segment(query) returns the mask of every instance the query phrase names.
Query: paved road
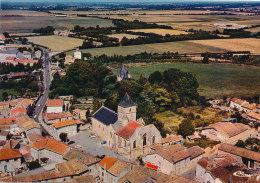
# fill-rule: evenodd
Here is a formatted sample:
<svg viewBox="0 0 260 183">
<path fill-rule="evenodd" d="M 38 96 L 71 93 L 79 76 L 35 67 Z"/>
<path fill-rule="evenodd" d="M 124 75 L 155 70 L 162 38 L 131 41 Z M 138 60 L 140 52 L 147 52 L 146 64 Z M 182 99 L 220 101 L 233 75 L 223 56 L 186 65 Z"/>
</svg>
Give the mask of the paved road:
<svg viewBox="0 0 260 183">
<path fill-rule="evenodd" d="M 50 66 L 49 61 L 50 59 L 49 54 L 45 49 L 41 48 L 40 49 L 42 50 L 43 54 L 43 64 L 44 70 L 43 68 L 44 74 L 43 72 L 44 78 L 44 83 L 45 89 L 43 94 L 38 101 L 36 105 L 35 111 L 33 117 L 35 120 L 35 121 L 39 122 L 40 121 L 39 116 L 41 114 L 42 110 L 46 103 L 48 98 L 50 83 L 51 83 L 50 76 Z M 43 126 L 42 128 L 44 132 L 45 131 L 46 133 L 46 131 Z"/>
<path fill-rule="evenodd" d="M 114 152 L 110 149 L 101 144 L 101 140 L 98 138 L 91 138 L 88 136 L 92 133 L 89 131 L 81 131 L 76 135 L 68 138 L 72 141 L 75 141 L 75 143 L 71 145 L 74 146 L 79 144 L 83 147 L 79 149 L 83 149 L 88 153 L 94 156 L 99 156 L 104 155 L 109 156 L 123 160 L 127 161 L 127 159 Z"/>
</svg>

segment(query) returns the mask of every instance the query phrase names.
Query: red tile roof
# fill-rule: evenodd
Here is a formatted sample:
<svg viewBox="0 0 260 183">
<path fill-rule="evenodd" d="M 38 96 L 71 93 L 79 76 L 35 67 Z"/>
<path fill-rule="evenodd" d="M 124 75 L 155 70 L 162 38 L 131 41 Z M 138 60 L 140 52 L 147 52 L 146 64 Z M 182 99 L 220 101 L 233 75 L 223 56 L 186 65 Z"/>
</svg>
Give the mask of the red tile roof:
<svg viewBox="0 0 260 183">
<path fill-rule="evenodd" d="M 260 120 L 260 114 L 254 112 L 250 112 L 247 116 L 254 118 L 258 120 Z"/>
<path fill-rule="evenodd" d="M 241 104 L 245 102 L 245 101 L 240 99 L 234 98 L 233 98 L 230 100 L 236 103 L 241 105 Z"/>
<path fill-rule="evenodd" d="M 129 139 L 132 135 L 136 129 L 136 128 L 140 127 L 144 126 L 143 125 L 139 123 L 134 121 L 130 121 L 127 125 L 123 127 L 116 132 L 117 135 L 127 140 L 129 140 Z"/>
<path fill-rule="evenodd" d="M 24 109 L 20 107 L 16 108 L 11 111 L 11 115 L 13 115 L 19 112 L 20 113 L 28 114 L 26 113 L 28 112 Z"/>
<path fill-rule="evenodd" d="M 11 125 L 16 124 L 16 118 L 12 117 L 8 117 L 10 118 L 0 118 L 0 125 Z"/>
<path fill-rule="evenodd" d="M 78 124 L 78 121 L 72 120 L 68 120 L 66 121 L 58 122 L 53 124 L 53 125 L 56 129 L 59 128 L 72 125 Z"/>
<path fill-rule="evenodd" d="M 103 168 L 107 170 L 111 168 L 111 167 L 119 160 L 111 157 L 107 157 L 107 156 L 103 158 L 99 163 L 99 165 L 103 167 Z"/>
<path fill-rule="evenodd" d="M 44 137 L 36 133 L 31 133 L 27 135 L 27 139 L 28 139 L 30 143 L 34 143 L 45 139 Z"/>
<path fill-rule="evenodd" d="M 48 121 L 51 120 L 59 119 L 63 118 L 72 117 L 72 114 L 69 112 L 65 112 L 67 113 L 43 113 L 42 116 L 44 119 L 46 115 Z"/>
<path fill-rule="evenodd" d="M 30 146 L 38 150 L 41 149 L 47 149 L 51 151 L 56 152 L 56 153 L 64 155 L 64 153 L 68 150 L 69 146 L 63 143 L 50 138 L 47 138 L 45 139 L 34 143 Z"/>
<path fill-rule="evenodd" d="M 11 57 L 9 56 L 4 59 L 6 60 L 12 60 L 12 61 L 16 59 L 16 57 Z"/>
<path fill-rule="evenodd" d="M 55 106 L 63 106 L 63 100 L 59 99 L 50 99 L 48 100 L 46 105 L 48 106 L 46 107 Z"/>
<path fill-rule="evenodd" d="M 23 63 L 38 63 L 38 60 L 26 59 L 15 59 L 14 62 Z"/>
<path fill-rule="evenodd" d="M 19 151 L 20 150 L 12 149 L 0 149 L 0 161 L 5 160 L 13 159 L 17 158 L 21 158 L 22 156 Z"/>
</svg>

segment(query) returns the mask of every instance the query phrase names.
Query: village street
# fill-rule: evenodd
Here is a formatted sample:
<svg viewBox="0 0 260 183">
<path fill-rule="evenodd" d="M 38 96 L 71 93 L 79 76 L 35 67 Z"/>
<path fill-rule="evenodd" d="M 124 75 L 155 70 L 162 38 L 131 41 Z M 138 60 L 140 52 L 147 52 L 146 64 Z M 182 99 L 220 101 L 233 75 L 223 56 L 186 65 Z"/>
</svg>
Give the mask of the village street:
<svg viewBox="0 0 260 183">
<path fill-rule="evenodd" d="M 72 141 L 75 141 L 75 143 L 71 145 L 73 146 L 80 145 L 83 147 L 78 149 L 80 149 L 84 150 L 88 153 L 94 156 L 100 156 L 104 155 L 113 157 L 119 159 L 123 160 L 127 160 L 127 159 L 118 154 L 117 154 L 110 149 L 104 145 L 101 144 L 101 140 L 98 137 L 94 138 L 89 137 L 89 136 L 92 132 L 88 130 L 84 131 L 81 131 L 76 135 L 68 138 Z"/>
</svg>

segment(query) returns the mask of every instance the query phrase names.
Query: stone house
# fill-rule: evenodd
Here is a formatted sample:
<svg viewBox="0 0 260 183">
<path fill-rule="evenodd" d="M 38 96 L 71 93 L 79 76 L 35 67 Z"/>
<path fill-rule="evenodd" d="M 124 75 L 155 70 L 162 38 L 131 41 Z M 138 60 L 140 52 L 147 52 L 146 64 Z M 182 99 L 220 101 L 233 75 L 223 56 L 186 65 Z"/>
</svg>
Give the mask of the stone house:
<svg viewBox="0 0 260 183">
<path fill-rule="evenodd" d="M 256 113 L 252 111 L 253 112 L 251 112 L 247 114 L 247 118 L 250 122 L 251 121 L 255 122 L 260 123 L 260 114 L 258 113 Z"/>
<path fill-rule="evenodd" d="M 243 112 L 248 113 L 255 110 L 256 109 L 256 105 L 253 105 L 248 103 L 244 103 L 241 107 L 242 111 L 245 111 Z"/>
<path fill-rule="evenodd" d="M 169 175 L 170 174 L 178 174 L 176 175 L 182 174 L 182 173 L 196 165 L 196 164 L 202 157 L 204 153 L 204 152 L 200 147 L 196 146 L 186 149 L 181 145 L 179 144 L 175 144 L 177 145 L 161 146 L 159 147 L 147 155 L 143 157 L 143 161 L 144 161 L 147 167 L 151 167 L 161 172 Z"/>
<path fill-rule="evenodd" d="M 45 138 L 45 139 L 34 143 L 30 145 L 31 147 L 31 154 L 34 159 L 48 158 L 55 162 L 64 162 L 63 156 L 70 150 L 70 147 L 67 145 L 63 143 L 50 138 Z"/>
<path fill-rule="evenodd" d="M 239 140 L 246 140 L 247 138 L 256 136 L 256 130 L 246 125 L 240 123 L 222 122 L 217 122 L 219 123 L 212 124 L 202 129 L 201 134 L 206 136 L 206 137 L 216 141 L 220 141 L 222 142 L 234 144 Z"/>
<path fill-rule="evenodd" d="M 147 125 L 145 126 L 143 120 L 136 120 L 136 106 L 127 93 L 125 95 L 118 105 L 118 113 L 115 112 L 103 106 L 97 111 L 93 115 L 91 120 L 92 122 L 93 132 L 97 134 L 101 139 L 107 141 L 107 146 L 111 148 L 115 151 L 121 154 L 130 159 L 135 158 L 140 155 L 150 153 L 150 146 L 161 142 L 161 136 L 159 132 L 154 125 Z"/>
<path fill-rule="evenodd" d="M 3 179 L 0 181 L 13 182 L 68 182 L 66 181 L 82 176 L 90 176 L 88 175 L 87 175 L 88 169 L 84 164 L 76 160 L 73 160 L 65 162 L 56 164 L 52 169 L 39 171 L 37 173 L 24 175 L 18 175 L 13 177 L 9 177 L 9 179 Z"/>
<path fill-rule="evenodd" d="M 235 109 L 239 109 L 237 110 L 242 111 L 242 105 L 247 103 L 249 102 L 240 99 L 234 98 L 233 97 L 230 101 L 230 108 Z"/>
<path fill-rule="evenodd" d="M 93 176 L 93 177 L 97 178 L 99 174 L 98 169 L 98 164 L 100 160 L 99 158 L 91 156 L 91 155 L 87 153 L 84 150 L 72 149 L 66 153 L 63 157 L 66 161 L 70 161 L 75 159 L 76 160 L 84 164 L 88 167 L 88 174 Z"/>
<path fill-rule="evenodd" d="M 47 113 L 62 113 L 64 110 L 64 104 L 63 100 L 59 99 L 48 99 L 46 106 L 47 106 Z"/>
<path fill-rule="evenodd" d="M 134 166 L 131 171 L 130 171 L 124 176 L 120 179 L 119 179 L 118 183 L 161 183 L 199 183 L 196 181 L 194 181 L 174 174 L 168 175 L 161 172 L 159 172 L 150 168 L 149 168 L 142 166 Z"/>
<path fill-rule="evenodd" d="M 230 155 L 238 161 L 238 162 L 243 163 L 249 168 L 255 169 L 256 170 L 260 169 L 260 153 L 248 150 L 244 148 L 242 148 L 232 145 L 224 143 L 223 143 L 219 146 L 217 154 L 226 154 Z"/>
<path fill-rule="evenodd" d="M 42 114 L 42 118 L 46 124 L 50 125 L 55 123 L 64 121 L 68 120 L 72 120 L 73 118 L 71 113 L 69 112 L 65 112 L 63 113 L 44 113 Z"/>
<path fill-rule="evenodd" d="M 68 137 L 70 137 L 76 135 L 78 131 L 78 128 L 77 127 L 78 121 L 72 120 L 68 120 L 66 121 L 58 122 L 53 124 L 52 127 L 53 125 L 53 135 L 57 136 L 59 139 L 59 135 L 62 133 L 67 133 Z"/>
<path fill-rule="evenodd" d="M 1 172 L 8 173 L 6 172 L 14 173 L 21 165 L 21 160 L 22 156 L 19 151 L 20 150 L 14 149 L 0 149 L 0 158 Z"/>
<path fill-rule="evenodd" d="M 119 153 L 124 155 L 130 159 L 136 158 L 137 156 L 149 153 L 151 151 L 150 147 L 161 142 L 161 137 L 160 133 L 153 124 L 144 126 L 143 125 L 139 123 L 134 121 L 130 121 L 127 125 L 121 128 L 115 133 L 112 147 L 113 149 L 115 148 Z"/>
<path fill-rule="evenodd" d="M 17 124 L 22 132 L 26 133 L 26 135 L 33 133 L 39 134 L 40 136 L 41 132 L 41 129 L 39 124 L 32 119 L 27 116 L 28 117 L 24 117 L 21 121 L 20 120 Z"/>
<path fill-rule="evenodd" d="M 104 157 L 98 164 L 99 177 L 99 181 L 102 181 L 108 183 L 117 183 L 119 179 L 123 177 L 125 175 L 131 170 L 132 166 L 132 164 L 121 160 L 110 157 Z"/>
</svg>

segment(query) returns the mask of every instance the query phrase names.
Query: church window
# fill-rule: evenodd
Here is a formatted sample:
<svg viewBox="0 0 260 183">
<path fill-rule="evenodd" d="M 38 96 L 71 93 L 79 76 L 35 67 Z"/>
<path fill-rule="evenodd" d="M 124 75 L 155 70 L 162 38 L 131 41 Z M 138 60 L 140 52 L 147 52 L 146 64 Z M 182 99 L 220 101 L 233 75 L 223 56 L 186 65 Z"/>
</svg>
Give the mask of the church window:
<svg viewBox="0 0 260 183">
<path fill-rule="evenodd" d="M 136 141 L 134 141 L 133 143 L 133 147 L 135 150 L 136 146 Z"/>
</svg>

